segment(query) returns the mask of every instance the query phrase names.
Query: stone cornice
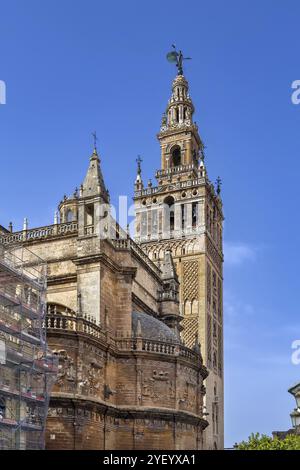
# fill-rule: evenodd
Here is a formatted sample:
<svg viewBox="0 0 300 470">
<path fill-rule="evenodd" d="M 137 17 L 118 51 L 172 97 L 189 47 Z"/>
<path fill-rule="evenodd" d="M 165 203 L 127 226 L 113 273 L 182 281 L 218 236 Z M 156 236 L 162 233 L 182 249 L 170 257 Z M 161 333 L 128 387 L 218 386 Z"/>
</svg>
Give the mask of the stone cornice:
<svg viewBox="0 0 300 470">
<path fill-rule="evenodd" d="M 196 425 L 204 429 L 208 426 L 208 422 L 202 417 L 191 412 L 169 408 L 159 407 L 127 406 L 123 406 L 111 404 L 102 400 L 93 398 L 89 396 L 82 396 L 75 394 L 60 392 L 53 392 L 51 395 L 50 408 L 54 408 L 56 406 L 61 408 L 68 407 L 71 401 L 79 407 L 83 407 L 84 409 L 98 407 L 100 412 L 102 412 L 116 418 L 129 419 L 153 419 L 166 421 L 179 422 Z"/>
<path fill-rule="evenodd" d="M 117 264 L 110 258 L 104 253 L 100 253 L 96 255 L 90 255 L 82 257 L 72 259 L 72 260 L 76 266 L 82 266 L 84 265 L 98 263 L 98 262 L 102 263 L 114 272 L 120 274 L 132 276 L 134 278 L 136 274 L 137 268 L 132 266 L 126 266 L 124 267 Z"/>
</svg>

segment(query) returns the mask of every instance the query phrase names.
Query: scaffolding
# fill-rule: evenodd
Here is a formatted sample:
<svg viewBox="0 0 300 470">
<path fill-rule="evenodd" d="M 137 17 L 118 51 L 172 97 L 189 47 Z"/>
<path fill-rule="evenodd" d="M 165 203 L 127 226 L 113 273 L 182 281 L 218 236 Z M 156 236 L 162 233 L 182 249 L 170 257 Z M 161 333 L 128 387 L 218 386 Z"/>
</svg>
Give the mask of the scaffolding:
<svg viewBox="0 0 300 470">
<path fill-rule="evenodd" d="M 57 372 L 57 359 L 50 351 L 47 346 L 45 321 L 46 309 L 46 263 L 29 250 L 22 246 L 8 247 L 0 243 L 0 450 L 9 449 L 44 449 L 44 435 L 51 388 L 55 380 Z"/>
</svg>

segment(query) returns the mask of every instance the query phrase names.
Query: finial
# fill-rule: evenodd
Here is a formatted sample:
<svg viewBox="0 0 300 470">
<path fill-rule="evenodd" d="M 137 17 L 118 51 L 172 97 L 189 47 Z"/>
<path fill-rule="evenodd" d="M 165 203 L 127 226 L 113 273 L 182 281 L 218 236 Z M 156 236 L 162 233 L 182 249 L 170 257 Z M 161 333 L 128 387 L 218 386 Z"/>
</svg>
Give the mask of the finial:
<svg viewBox="0 0 300 470">
<path fill-rule="evenodd" d="M 148 181 L 148 187 L 151 188 L 152 186 L 152 182 L 151 177 Z"/>
<path fill-rule="evenodd" d="M 176 50 L 176 47 L 173 43 L 172 46 L 173 50 L 168 53 L 167 56 L 167 60 L 172 63 L 176 63 L 177 70 L 178 70 L 177 74 L 179 75 L 183 75 L 183 60 L 191 60 L 191 57 L 183 57 L 183 54 L 181 50 L 180 49 L 178 53 Z"/>
<path fill-rule="evenodd" d="M 11 232 L 12 234 L 13 230 L 13 226 L 12 222 L 9 222 L 9 228 L 8 226 L 9 232 Z"/>
<path fill-rule="evenodd" d="M 23 223 L 23 229 L 24 231 L 28 229 L 28 219 L 26 218 L 24 218 Z"/>
<path fill-rule="evenodd" d="M 92 134 L 94 142 L 94 153 L 97 153 L 97 142 L 98 140 L 96 131 L 95 130 Z"/>
<path fill-rule="evenodd" d="M 58 223 L 58 213 L 57 209 L 54 213 L 54 225 L 57 225 Z"/>
<path fill-rule="evenodd" d="M 222 181 L 220 177 L 221 176 L 218 176 L 216 182 L 216 191 L 218 196 L 220 195 L 221 191 Z"/>
<path fill-rule="evenodd" d="M 138 166 L 137 170 L 137 174 L 140 175 L 141 175 L 141 164 L 143 160 L 142 159 L 140 155 L 139 154 L 136 160 Z"/>
</svg>

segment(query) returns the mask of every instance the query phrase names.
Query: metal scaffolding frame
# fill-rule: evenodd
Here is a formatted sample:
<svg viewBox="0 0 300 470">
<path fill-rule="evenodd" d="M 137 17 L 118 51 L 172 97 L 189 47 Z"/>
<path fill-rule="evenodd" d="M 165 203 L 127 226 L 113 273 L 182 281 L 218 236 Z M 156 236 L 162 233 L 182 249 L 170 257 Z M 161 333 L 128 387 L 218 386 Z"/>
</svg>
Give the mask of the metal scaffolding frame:
<svg viewBox="0 0 300 470">
<path fill-rule="evenodd" d="M 46 295 L 47 267 L 45 262 L 25 247 L 19 246 L 8 247 L 0 243 L 0 450 L 9 449 L 44 449 L 44 435 L 51 388 L 56 378 L 57 370 L 57 359 L 48 349 L 46 339 L 46 327 L 45 323 L 46 309 Z"/>
</svg>

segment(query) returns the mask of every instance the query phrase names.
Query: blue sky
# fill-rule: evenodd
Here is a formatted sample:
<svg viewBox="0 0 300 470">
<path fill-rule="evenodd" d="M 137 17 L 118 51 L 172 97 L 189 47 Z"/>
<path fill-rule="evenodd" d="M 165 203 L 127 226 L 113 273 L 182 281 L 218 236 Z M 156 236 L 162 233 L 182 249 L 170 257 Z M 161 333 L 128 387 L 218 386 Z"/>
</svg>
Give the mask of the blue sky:
<svg viewBox="0 0 300 470">
<path fill-rule="evenodd" d="M 207 147 L 207 164 L 210 178 L 214 181 L 219 174 L 222 178 L 225 220 L 225 306 L 226 446 L 245 438 L 253 431 L 286 430 L 290 425 L 289 414 L 295 404 L 286 389 L 300 378 L 300 367 L 291 363 L 291 342 L 300 338 L 300 323 L 297 296 L 299 292 L 298 197 L 300 107 L 291 103 L 291 83 L 300 77 L 298 49 L 300 4 L 296 1 L 263 0 L 173 1 L 125 1 L 104 2 L 89 0 L 15 1 L 0 3 L 0 77 L 7 85 L 7 105 L 0 105 L 0 153 L 1 157 L 0 224 L 7 225 L 12 220 L 16 229 L 21 228 L 23 217 L 28 216 L 30 227 L 50 224 L 57 204 L 65 193 L 71 193 L 82 181 L 92 149 L 91 131 L 97 129 L 104 176 L 114 201 L 119 194 L 132 195 L 137 153 L 143 156 L 143 174 L 145 179 L 152 176 L 160 164 L 159 147 L 156 136 L 167 101 L 175 70 L 164 58 L 173 41 L 193 58 L 185 66 L 196 111 L 196 118 L 201 135 Z"/>
</svg>

